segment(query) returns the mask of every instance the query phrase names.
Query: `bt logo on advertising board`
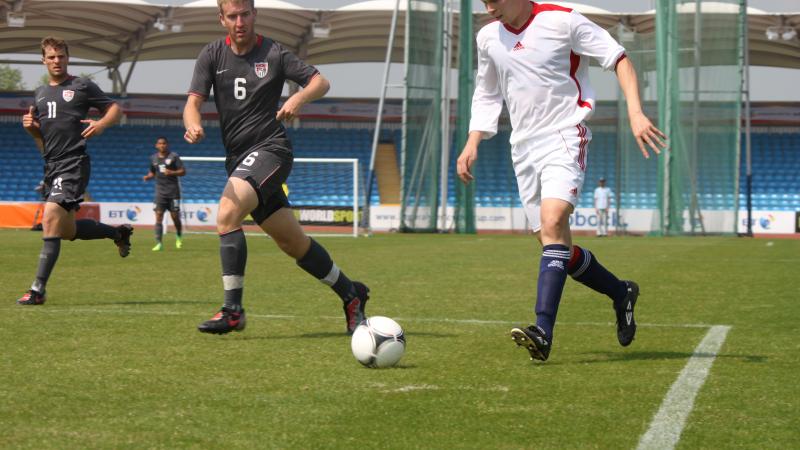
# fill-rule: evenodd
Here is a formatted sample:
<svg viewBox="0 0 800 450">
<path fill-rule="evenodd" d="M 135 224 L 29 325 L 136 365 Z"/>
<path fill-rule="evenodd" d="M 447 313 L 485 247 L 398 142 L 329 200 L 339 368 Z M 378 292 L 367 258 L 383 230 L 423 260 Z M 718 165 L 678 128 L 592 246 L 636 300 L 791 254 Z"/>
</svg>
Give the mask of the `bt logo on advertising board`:
<svg viewBox="0 0 800 450">
<path fill-rule="evenodd" d="M 132 206 L 134 207 L 127 209 L 126 214 L 126 215 L 129 220 L 134 222 L 138 220 L 138 217 L 141 212 L 140 208 L 136 206 Z"/>
<path fill-rule="evenodd" d="M 111 210 L 108 211 L 108 218 L 113 219 L 126 219 L 134 222 L 138 220 L 138 217 L 141 212 L 140 208 L 136 206 L 133 206 L 127 209 Z"/>
<path fill-rule="evenodd" d="M 759 218 L 759 225 L 764 229 L 770 229 L 771 224 L 775 221 L 775 217 L 771 214 L 769 214 L 765 217 L 763 217 Z"/>
<path fill-rule="evenodd" d="M 207 207 L 199 209 L 196 213 L 196 215 L 199 221 L 203 222 L 207 222 L 211 216 L 211 212 L 210 208 Z"/>
<path fill-rule="evenodd" d="M 195 218 L 199 221 L 204 223 L 208 221 L 211 217 L 212 213 L 211 209 L 207 207 L 202 207 L 196 210 L 181 210 L 182 219 L 187 220 Z"/>
<path fill-rule="evenodd" d="M 765 216 L 763 216 L 757 219 L 752 219 L 751 224 L 760 226 L 763 230 L 769 230 L 772 224 L 775 220 L 775 218 L 772 214 L 768 214 Z M 746 227 L 747 225 L 747 218 L 742 218 L 742 225 Z"/>
</svg>

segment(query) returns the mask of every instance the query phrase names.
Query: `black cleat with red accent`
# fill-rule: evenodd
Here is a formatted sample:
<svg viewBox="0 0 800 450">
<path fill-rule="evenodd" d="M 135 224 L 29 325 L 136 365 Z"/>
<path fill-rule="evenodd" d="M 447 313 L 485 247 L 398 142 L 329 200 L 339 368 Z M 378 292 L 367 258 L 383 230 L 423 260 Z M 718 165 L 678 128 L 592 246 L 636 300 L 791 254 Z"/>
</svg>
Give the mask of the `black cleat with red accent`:
<svg viewBox="0 0 800 450">
<path fill-rule="evenodd" d="M 46 297 L 44 293 L 40 293 L 34 290 L 30 290 L 15 302 L 18 305 L 41 305 L 45 303 Z"/>
<path fill-rule="evenodd" d="M 124 258 L 128 256 L 130 252 L 131 246 L 130 238 L 133 233 L 133 229 L 131 225 L 128 224 L 124 224 L 117 227 L 116 228 L 119 233 L 120 237 L 113 242 L 117 245 L 120 256 Z"/>
<path fill-rule="evenodd" d="M 366 319 L 365 312 L 365 307 L 366 303 L 369 298 L 369 288 L 361 282 L 354 281 L 353 286 L 356 292 L 356 296 L 343 304 L 343 308 L 347 325 L 347 334 L 352 335 L 359 324 Z"/>
<path fill-rule="evenodd" d="M 218 313 L 214 315 L 211 319 L 198 325 L 198 330 L 201 332 L 215 334 L 225 334 L 234 331 L 241 331 L 245 329 L 246 323 L 246 317 L 244 309 L 236 310 L 223 306 Z"/>
</svg>

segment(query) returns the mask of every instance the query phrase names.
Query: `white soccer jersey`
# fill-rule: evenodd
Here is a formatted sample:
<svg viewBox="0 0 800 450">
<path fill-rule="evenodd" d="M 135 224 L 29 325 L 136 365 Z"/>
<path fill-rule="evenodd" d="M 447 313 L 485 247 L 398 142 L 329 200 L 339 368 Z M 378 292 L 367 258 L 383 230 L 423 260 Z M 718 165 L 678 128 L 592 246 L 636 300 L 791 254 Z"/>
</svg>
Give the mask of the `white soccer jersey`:
<svg viewBox="0 0 800 450">
<path fill-rule="evenodd" d="M 509 111 L 512 128 L 511 144 L 577 125 L 590 116 L 595 105 L 595 95 L 588 82 L 588 57 L 594 57 L 605 70 L 613 70 L 626 50 L 604 30 L 576 11 L 556 5 L 532 3 L 531 18 L 518 30 L 498 21 L 488 24 L 480 30 L 477 37 L 478 69 L 469 131 L 482 131 L 487 139 L 495 135 L 504 99 Z"/>
<path fill-rule="evenodd" d="M 605 209 L 609 208 L 612 194 L 610 188 L 606 187 L 598 187 L 594 191 L 594 195 L 595 207 L 598 209 Z"/>
</svg>

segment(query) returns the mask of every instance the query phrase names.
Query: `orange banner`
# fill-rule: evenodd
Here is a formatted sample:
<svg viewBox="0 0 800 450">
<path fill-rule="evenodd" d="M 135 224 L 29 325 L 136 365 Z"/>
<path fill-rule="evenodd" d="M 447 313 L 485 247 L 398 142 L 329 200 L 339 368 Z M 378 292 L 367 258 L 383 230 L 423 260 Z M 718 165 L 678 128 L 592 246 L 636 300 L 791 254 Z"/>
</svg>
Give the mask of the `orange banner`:
<svg viewBox="0 0 800 450">
<path fill-rule="evenodd" d="M 44 209 L 44 203 L 32 202 L 10 202 L 8 203 L 0 203 L 0 227 L 5 228 L 30 228 L 37 223 L 41 222 L 42 216 Z M 76 214 L 76 219 L 88 218 L 96 220 L 100 219 L 100 209 L 98 204 L 94 203 L 84 203 Z"/>
</svg>

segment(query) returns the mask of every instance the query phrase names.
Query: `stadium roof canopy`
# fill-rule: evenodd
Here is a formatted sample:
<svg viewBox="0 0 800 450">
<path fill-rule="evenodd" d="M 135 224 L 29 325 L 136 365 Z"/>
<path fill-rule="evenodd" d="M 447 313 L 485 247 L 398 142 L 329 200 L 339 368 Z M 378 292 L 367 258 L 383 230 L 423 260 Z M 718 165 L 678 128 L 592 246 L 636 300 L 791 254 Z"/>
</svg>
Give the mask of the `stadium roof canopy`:
<svg viewBox="0 0 800 450">
<path fill-rule="evenodd" d="M 68 40 L 72 56 L 89 60 L 112 69 L 118 82 L 124 87 L 118 68 L 122 62 L 175 59 L 194 59 L 205 44 L 224 35 L 224 30 L 219 23 L 216 0 L 201 0 L 180 6 L 168 6 L 137 0 L 0 0 L 0 54 L 39 53 L 39 41 L 44 35 L 55 34 Z M 258 11 L 257 32 L 283 43 L 312 64 L 359 62 L 383 62 L 395 0 L 376 0 L 353 4 L 334 10 L 304 8 L 282 0 L 254 0 Z M 751 65 L 800 68 L 800 40 L 766 39 L 767 28 L 779 26 L 800 29 L 800 13 L 774 14 L 748 8 L 748 22 Z M 654 12 L 636 13 L 619 13 L 577 3 L 559 2 L 581 12 L 604 28 L 610 28 L 620 23 L 640 33 L 652 33 L 655 28 Z M 404 13 L 398 19 L 396 43 L 392 55 L 393 62 L 403 61 Z M 723 3 L 709 2 L 703 4 L 704 12 L 724 14 L 729 6 Z M 475 12 L 475 29 L 490 21 L 490 17 L 482 12 Z M 24 27 L 9 27 L 9 19 L 16 17 L 18 22 L 24 14 Z M 315 28 L 317 33 L 329 31 L 329 37 L 315 37 Z M 691 13 L 695 8 L 689 4 L 680 6 Z M 400 9 L 404 12 L 407 1 L 401 0 Z M 454 28 L 457 33 L 458 23 L 455 19 Z"/>
</svg>

